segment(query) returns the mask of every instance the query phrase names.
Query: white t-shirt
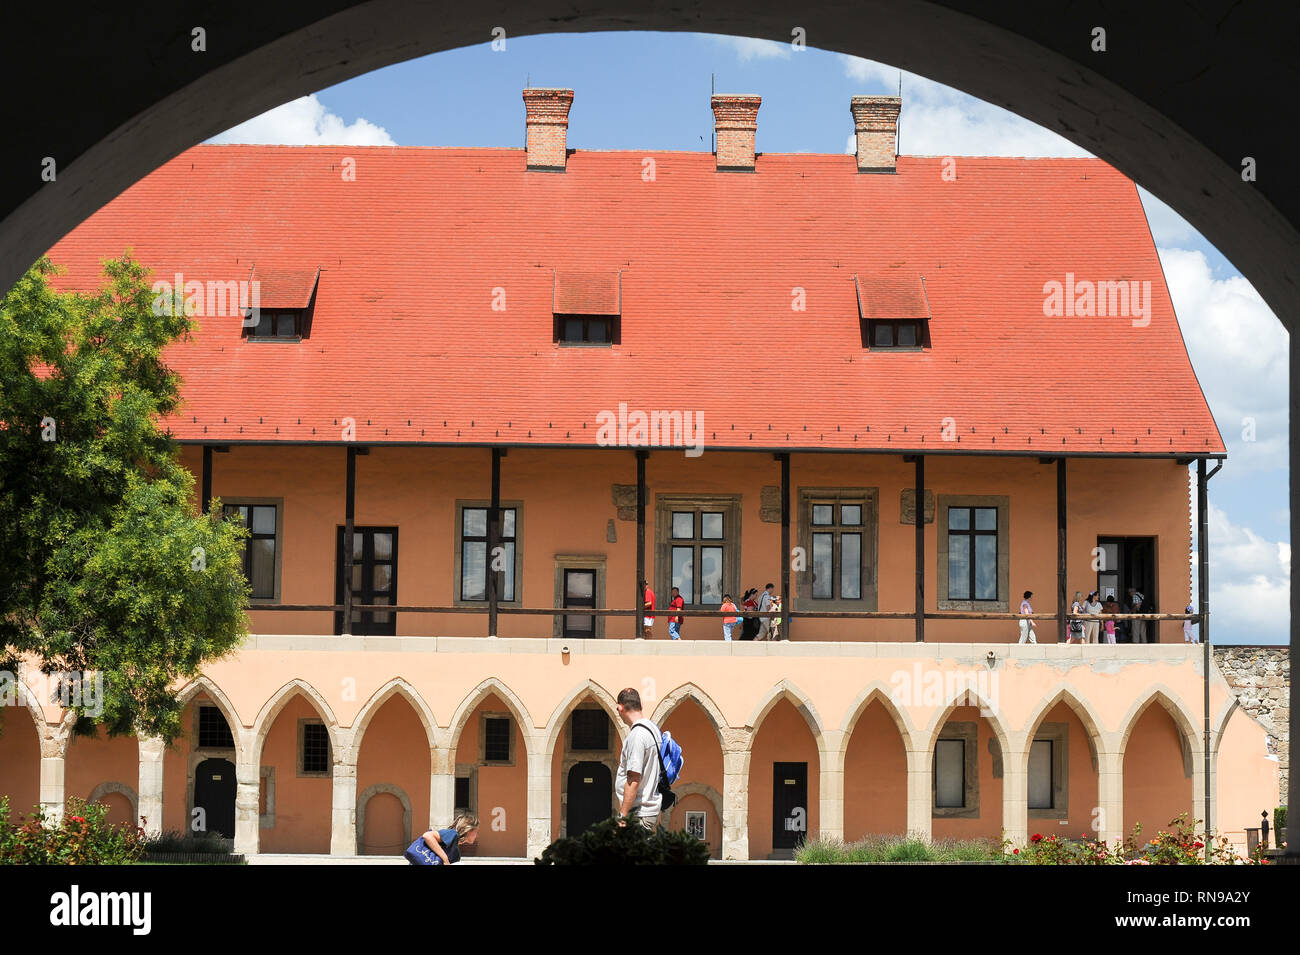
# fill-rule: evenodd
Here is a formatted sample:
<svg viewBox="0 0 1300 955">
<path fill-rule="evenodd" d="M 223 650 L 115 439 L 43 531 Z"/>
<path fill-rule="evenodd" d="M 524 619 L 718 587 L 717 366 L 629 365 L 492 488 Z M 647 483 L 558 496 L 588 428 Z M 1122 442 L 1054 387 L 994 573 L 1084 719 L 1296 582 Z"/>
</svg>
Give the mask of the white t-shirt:
<svg viewBox="0 0 1300 955">
<path fill-rule="evenodd" d="M 615 795 L 621 806 L 626 786 L 628 771 L 638 772 L 642 775 L 631 809 L 632 814 L 643 817 L 651 817 L 660 813 L 662 798 L 658 791 L 659 771 L 659 749 L 662 738 L 659 730 L 650 720 L 642 718 L 632 725 L 624 742 L 615 782 Z M 637 727 L 648 727 L 650 732 Z"/>
</svg>

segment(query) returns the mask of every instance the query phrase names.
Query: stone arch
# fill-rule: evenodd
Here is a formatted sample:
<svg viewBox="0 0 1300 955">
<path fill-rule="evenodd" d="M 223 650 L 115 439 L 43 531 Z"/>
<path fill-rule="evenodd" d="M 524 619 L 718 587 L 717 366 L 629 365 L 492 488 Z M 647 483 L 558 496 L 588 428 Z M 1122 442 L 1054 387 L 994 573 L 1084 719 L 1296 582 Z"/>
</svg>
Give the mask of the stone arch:
<svg viewBox="0 0 1300 955">
<path fill-rule="evenodd" d="M 231 729 L 235 748 L 236 764 L 243 755 L 243 742 L 241 730 L 244 726 L 233 704 L 227 695 L 206 675 L 200 674 L 177 694 L 177 698 L 184 708 L 201 692 L 205 693 L 222 712 Z"/>
<path fill-rule="evenodd" d="M 88 803 L 93 803 L 109 793 L 118 793 L 126 797 L 130 803 L 132 812 L 132 818 L 139 824 L 139 802 L 136 790 L 127 784 L 115 781 L 100 783 L 90 794 L 87 800 Z"/>
<path fill-rule="evenodd" d="M 998 718 L 996 706 L 992 705 L 985 695 L 976 688 L 963 686 L 958 688 L 936 712 L 927 725 L 920 738 L 926 742 L 927 752 L 932 752 L 949 715 L 960 705 L 971 705 L 960 701 L 973 697 L 977 700 L 980 711 L 980 718 L 987 721 L 1003 754 L 1010 752 L 1010 736 L 1002 720 Z"/>
<path fill-rule="evenodd" d="M 284 685 L 264 704 L 254 722 L 253 728 L 255 741 L 253 756 L 255 761 L 259 761 L 266 738 L 278 715 L 295 696 L 301 695 L 311 703 L 320 715 L 329 733 L 331 748 L 336 758 L 341 754 L 339 729 L 336 716 L 320 692 L 305 680 L 295 678 Z"/>
<path fill-rule="evenodd" d="M 473 713 L 488 697 L 495 696 L 502 701 L 516 721 L 525 747 L 525 758 L 531 753 L 535 730 L 535 725 L 526 707 L 516 693 L 496 677 L 489 677 L 476 686 L 458 706 L 452 719 L 446 739 L 447 748 L 454 753 L 466 724 Z"/>
<path fill-rule="evenodd" d="M 841 751 L 847 755 L 850 740 L 859 720 L 873 702 L 880 702 L 899 730 L 906 751 L 911 752 L 916 733 L 905 711 L 896 706 L 888 687 L 881 681 L 877 679 L 863 689 L 850 707 L 842 724 Z"/>
<path fill-rule="evenodd" d="M 788 679 L 784 679 L 770 689 L 753 711 L 745 724 L 752 738 L 757 735 L 763 721 L 774 707 L 783 699 L 788 699 L 807 723 L 820 751 L 824 751 L 825 745 L 822 721 L 809 697 L 798 686 Z"/>
<path fill-rule="evenodd" d="M 1102 736 L 1099 721 L 1094 711 L 1071 684 L 1065 683 L 1043 701 L 1026 722 L 1024 732 L 1026 741 L 1031 740 L 1040 723 L 1055 706 L 1063 702 L 1069 706 L 1085 729 L 1094 770 L 1099 769 L 1099 759 Z M 1027 741 L 1023 755 L 1023 769 L 1027 769 L 1029 752 Z"/>
<path fill-rule="evenodd" d="M 1229 721 L 1241 707 L 1240 702 L 1235 694 L 1229 693 L 1228 699 L 1224 703 L 1212 725 L 1212 747 L 1211 754 L 1213 758 L 1217 758 L 1221 741 Z"/>
<path fill-rule="evenodd" d="M 716 703 L 700 688 L 695 683 L 689 682 L 676 688 L 660 700 L 653 713 L 652 722 L 661 727 L 671 714 L 683 703 L 688 700 L 695 702 L 705 714 L 713 727 L 720 747 L 725 751 L 726 745 L 724 731 L 729 725 Z"/>
<path fill-rule="evenodd" d="M 372 797 L 381 793 L 394 795 L 402 805 L 404 838 L 408 844 L 414 838 L 412 831 L 413 810 L 409 795 L 398 785 L 386 783 L 379 783 L 368 787 L 358 795 L 356 814 L 356 855 L 362 855 L 362 841 L 365 831 L 365 819 L 367 805 Z"/>
<path fill-rule="evenodd" d="M 675 814 L 679 814 L 680 808 L 685 797 L 696 795 L 701 795 L 707 798 L 713 806 L 720 824 L 724 818 L 722 796 L 714 787 L 701 783 L 691 782 L 682 784 L 672 787 L 678 799 L 664 815 L 661 821 L 661 826 L 666 829 L 673 828 Z"/>
<path fill-rule="evenodd" d="M 411 706 L 424 728 L 430 749 L 438 746 L 438 735 L 437 724 L 432 711 L 418 691 L 409 683 L 400 677 L 395 677 L 377 690 L 364 705 L 353 722 L 351 748 L 347 756 L 347 762 L 354 764 L 358 761 L 365 733 L 374 715 L 395 696 L 400 696 Z"/>
<path fill-rule="evenodd" d="M 585 699 L 590 696 L 597 700 L 607 712 L 618 734 L 620 742 L 626 737 L 627 728 L 617 714 L 617 702 L 614 696 L 589 678 L 574 688 L 554 711 L 548 722 L 548 733 L 546 741 L 545 755 L 548 761 L 552 758 L 565 724 L 573 710 Z"/>
<path fill-rule="evenodd" d="M 1118 752 L 1122 757 L 1132 733 L 1138 722 L 1151 704 L 1158 703 L 1163 707 L 1173 720 L 1194 764 L 1196 758 L 1204 753 L 1195 728 L 1195 719 L 1177 693 L 1161 683 L 1148 688 L 1145 695 L 1133 704 L 1121 722 Z"/>
</svg>

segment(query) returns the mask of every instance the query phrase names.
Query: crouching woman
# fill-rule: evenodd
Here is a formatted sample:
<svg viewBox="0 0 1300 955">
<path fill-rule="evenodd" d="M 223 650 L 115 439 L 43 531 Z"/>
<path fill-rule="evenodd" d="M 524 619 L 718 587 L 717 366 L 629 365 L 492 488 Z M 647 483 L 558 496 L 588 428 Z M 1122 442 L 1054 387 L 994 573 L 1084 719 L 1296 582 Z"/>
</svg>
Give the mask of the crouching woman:
<svg viewBox="0 0 1300 955">
<path fill-rule="evenodd" d="M 460 846 L 475 844 L 479 822 L 477 816 L 467 811 L 459 811 L 450 827 L 442 829 L 428 829 L 404 851 L 404 857 L 413 865 L 450 865 L 460 860 Z"/>
</svg>

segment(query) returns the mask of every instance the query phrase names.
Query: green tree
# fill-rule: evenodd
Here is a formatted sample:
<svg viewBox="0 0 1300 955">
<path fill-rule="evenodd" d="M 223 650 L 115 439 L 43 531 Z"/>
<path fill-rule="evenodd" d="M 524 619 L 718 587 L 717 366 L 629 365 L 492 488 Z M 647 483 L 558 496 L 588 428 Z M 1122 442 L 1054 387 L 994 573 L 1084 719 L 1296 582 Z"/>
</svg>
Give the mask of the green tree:
<svg viewBox="0 0 1300 955">
<path fill-rule="evenodd" d="M 180 408 L 180 379 L 163 361 L 164 348 L 189 334 L 194 325 L 182 308 L 156 307 L 146 269 L 127 254 L 104 263 L 105 283 L 96 294 L 60 293 L 49 286 L 56 267 L 42 257 L 0 301 L 0 663 L 12 672 L 19 658 L 33 659 L 44 672 L 102 673 L 102 701 L 84 685 L 77 710 L 115 733 L 143 732 L 173 738 L 180 732 L 180 708 L 173 695 L 178 679 L 196 676 L 202 664 L 235 650 L 248 632 L 243 610 L 249 590 L 241 568 L 242 527 L 199 512 L 192 501 L 193 477 L 180 465 L 178 444 L 160 429 L 159 420 Z"/>
</svg>

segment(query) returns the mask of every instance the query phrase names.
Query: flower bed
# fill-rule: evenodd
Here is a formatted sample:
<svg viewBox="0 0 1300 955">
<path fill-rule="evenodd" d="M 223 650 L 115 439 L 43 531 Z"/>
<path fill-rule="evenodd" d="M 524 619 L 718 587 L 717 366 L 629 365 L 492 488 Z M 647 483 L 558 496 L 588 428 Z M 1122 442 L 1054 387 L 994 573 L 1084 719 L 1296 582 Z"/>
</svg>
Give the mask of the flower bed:
<svg viewBox="0 0 1300 955">
<path fill-rule="evenodd" d="M 30 815 L 11 821 L 8 797 L 0 797 L 0 864 L 41 865 L 110 865 L 131 863 L 139 859 L 144 848 L 144 832 L 138 826 L 106 823 L 105 818 L 109 809 L 101 804 L 72 799 L 61 819 L 52 819 L 38 806 Z"/>
</svg>

